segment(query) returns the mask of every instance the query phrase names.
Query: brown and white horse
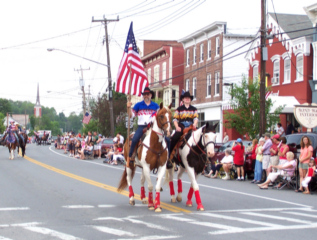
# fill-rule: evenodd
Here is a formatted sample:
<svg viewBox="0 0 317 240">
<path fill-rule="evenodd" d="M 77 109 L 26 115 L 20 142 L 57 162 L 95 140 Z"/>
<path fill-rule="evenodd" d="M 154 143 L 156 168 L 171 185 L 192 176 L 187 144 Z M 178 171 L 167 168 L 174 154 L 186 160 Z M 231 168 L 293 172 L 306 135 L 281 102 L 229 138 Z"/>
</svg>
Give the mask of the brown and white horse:
<svg viewBox="0 0 317 240">
<path fill-rule="evenodd" d="M 135 174 L 136 166 L 142 167 L 141 184 L 141 200 L 144 205 L 147 201 L 145 196 L 144 183 L 147 180 L 149 193 L 148 194 L 148 208 L 157 212 L 161 212 L 160 199 L 160 192 L 162 180 L 165 174 L 166 168 L 166 164 L 168 157 L 168 148 L 165 139 L 165 135 L 168 136 L 171 129 L 171 122 L 172 113 L 170 109 L 171 105 L 168 107 L 163 107 L 162 102 L 158 111 L 153 121 L 152 126 L 148 129 L 144 138 L 137 150 L 137 155 L 135 159 L 135 166 L 133 163 L 126 167 L 119 183 L 118 190 L 120 192 L 128 186 L 129 188 L 129 202 L 131 205 L 135 205 L 134 193 L 132 186 L 132 180 Z M 157 180 L 155 188 L 156 194 L 155 199 L 155 203 L 153 203 L 153 185 L 150 177 L 150 173 L 153 169 L 157 169 Z M 124 153 L 126 160 L 128 156 L 128 150 L 129 139 L 127 139 L 124 148 Z"/>
<path fill-rule="evenodd" d="M 216 134 L 212 132 L 214 131 L 214 127 L 210 127 L 208 123 L 206 125 L 194 131 L 189 135 L 185 137 L 184 143 L 179 147 L 175 162 L 180 165 L 177 176 L 178 182 L 178 194 L 175 200 L 175 194 L 173 182 L 173 175 L 174 169 L 172 168 L 167 170 L 167 181 L 169 181 L 170 193 L 172 202 L 182 202 L 182 184 L 181 177 L 185 170 L 187 171 L 189 177 L 191 182 L 191 186 L 188 193 L 186 205 L 192 208 L 192 197 L 195 192 L 195 196 L 197 205 L 197 210 L 204 210 L 201 200 L 200 196 L 199 187 L 197 181 L 198 174 L 202 173 L 204 169 L 206 161 L 206 155 L 209 157 L 213 157 L 215 153 L 214 149 L 214 145 L 216 140 Z"/>
<path fill-rule="evenodd" d="M 9 159 L 14 159 L 14 154 L 15 156 L 14 152 L 18 144 L 18 142 L 19 140 L 15 137 L 13 132 L 12 132 L 10 128 L 9 131 L 7 133 L 8 137 L 6 139 L 6 146 L 8 147 L 9 153 Z"/>
</svg>

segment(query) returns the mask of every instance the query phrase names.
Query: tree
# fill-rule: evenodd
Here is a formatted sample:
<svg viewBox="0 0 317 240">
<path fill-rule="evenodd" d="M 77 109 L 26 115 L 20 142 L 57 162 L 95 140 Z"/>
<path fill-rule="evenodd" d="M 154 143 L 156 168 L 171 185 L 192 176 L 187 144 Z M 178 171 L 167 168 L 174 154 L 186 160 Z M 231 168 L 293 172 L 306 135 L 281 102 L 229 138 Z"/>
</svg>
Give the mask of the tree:
<svg viewBox="0 0 317 240">
<path fill-rule="evenodd" d="M 229 128 L 233 128 L 237 130 L 240 134 L 248 134 L 251 139 L 258 137 L 259 132 L 260 106 L 260 87 L 258 82 L 253 83 L 253 79 L 248 81 L 243 77 L 241 86 L 234 84 L 232 88 L 229 90 L 229 94 L 232 96 L 231 105 L 235 111 L 225 111 L 224 115 L 225 127 Z M 271 100 L 267 99 L 265 105 L 265 111 L 267 126 L 271 126 L 279 122 L 279 115 L 284 107 L 285 106 L 280 106 L 272 113 L 269 112 L 273 104 Z"/>
<path fill-rule="evenodd" d="M 4 114 L 0 112 L 0 134 L 4 132 L 5 130 L 4 122 L 5 116 Z"/>
</svg>

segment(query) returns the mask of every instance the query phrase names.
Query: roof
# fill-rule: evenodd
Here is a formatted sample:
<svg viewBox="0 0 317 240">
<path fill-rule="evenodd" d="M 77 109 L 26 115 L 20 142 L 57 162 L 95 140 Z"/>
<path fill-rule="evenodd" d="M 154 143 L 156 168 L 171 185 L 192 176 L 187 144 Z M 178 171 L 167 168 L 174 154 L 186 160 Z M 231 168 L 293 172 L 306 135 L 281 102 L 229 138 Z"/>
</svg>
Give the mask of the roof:
<svg viewBox="0 0 317 240">
<path fill-rule="evenodd" d="M 313 34 L 314 31 L 312 27 L 312 23 L 308 17 L 307 15 L 287 14 L 276 13 L 276 14 L 272 13 L 268 13 L 279 25 L 288 35 L 291 39 L 293 39 L 301 37 L 309 34 Z M 312 29 L 301 31 L 298 30 L 304 29 L 308 29 L 306 28 L 310 28 Z M 296 32 L 291 32 L 291 31 L 295 31 Z"/>
</svg>

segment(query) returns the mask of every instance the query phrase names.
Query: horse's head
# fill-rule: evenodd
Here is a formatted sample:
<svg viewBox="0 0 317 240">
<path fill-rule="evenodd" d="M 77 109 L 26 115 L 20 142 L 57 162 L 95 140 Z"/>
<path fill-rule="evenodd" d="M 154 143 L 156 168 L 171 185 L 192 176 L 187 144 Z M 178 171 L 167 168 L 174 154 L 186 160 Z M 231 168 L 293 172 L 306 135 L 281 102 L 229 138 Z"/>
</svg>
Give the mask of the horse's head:
<svg viewBox="0 0 317 240">
<path fill-rule="evenodd" d="M 208 157 L 212 158 L 215 154 L 215 149 L 214 149 L 216 138 L 217 137 L 214 131 L 218 124 L 218 123 L 215 125 L 210 125 L 207 121 L 207 124 L 202 127 L 202 145 L 205 147 Z"/>
<path fill-rule="evenodd" d="M 172 114 L 171 109 L 171 105 L 170 103 L 169 107 L 163 107 L 163 105 L 161 102 L 160 107 L 160 108 L 156 115 L 156 121 L 159 128 L 163 130 L 165 135 L 168 136 L 170 135 L 171 129 L 171 120 Z"/>
</svg>

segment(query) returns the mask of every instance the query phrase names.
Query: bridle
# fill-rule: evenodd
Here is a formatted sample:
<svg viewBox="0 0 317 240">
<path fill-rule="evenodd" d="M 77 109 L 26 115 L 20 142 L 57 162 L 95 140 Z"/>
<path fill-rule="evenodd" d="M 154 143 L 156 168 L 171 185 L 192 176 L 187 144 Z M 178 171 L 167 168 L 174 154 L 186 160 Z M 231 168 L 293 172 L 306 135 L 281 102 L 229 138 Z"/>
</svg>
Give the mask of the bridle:
<svg viewBox="0 0 317 240">
<path fill-rule="evenodd" d="M 215 143 L 214 141 L 210 141 L 206 143 L 205 140 L 204 136 L 206 133 L 204 130 L 202 134 L 201 134 L 199 142 L 202 141 L 203 143 L 204 149 L 201 149 L 198 144 L 195 140 L 194 132 L 194 130 L 192 134 L 194 142 L 201 152 L 201 153 L 206 155 L 206 149 L 209 144 L 214 144 L 215 147 Z M 198 156 L 201 155 L 195 151 L 188 143 L 188 141 L 186 141 L 187 146 Z M 203 138 L 203 140 L 200 139 Z"/>
</svg>

